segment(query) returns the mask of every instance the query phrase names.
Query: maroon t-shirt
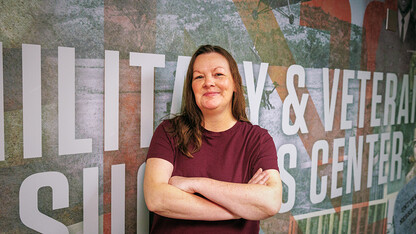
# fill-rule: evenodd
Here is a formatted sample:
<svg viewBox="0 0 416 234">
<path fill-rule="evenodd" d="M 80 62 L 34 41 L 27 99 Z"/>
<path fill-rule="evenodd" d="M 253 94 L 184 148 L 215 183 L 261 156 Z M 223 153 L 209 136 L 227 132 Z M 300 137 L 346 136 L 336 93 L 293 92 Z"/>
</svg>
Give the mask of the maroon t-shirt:
<svg viewBox="0 0 416 234">
<path fill-rule="evenodd" d="M 171 135 L 166 131 L 170 125 L 169 120 L 164 120 L 157 128 L 153 136 L 148 153 L 147 158 L 160 158 L 169 161 L 174 167 L 172 176 L 197 177 L 206 177 L 222 181 L 238 183 L 247 183 L 258 169 L 262 168 L 263 170 L 274 169 L 278 170 L 276 149 L 272 138 L 265 129 L 247 122 L 238 122 L 231 128 L 223 132 L 212 132 L 204 129 L 201 148 L 198 152 L 193 154 L 193 158 L 189 158 L 182 154 L 175 146 L 175 141 Z M 151 229 L 151 233 L 224 233 L 259 233 L 259 221 L 251 221 L 243 219 L 220 221 L 200 221 L 173 219 L 154 214 L 153 223 Z"/>
</svg>

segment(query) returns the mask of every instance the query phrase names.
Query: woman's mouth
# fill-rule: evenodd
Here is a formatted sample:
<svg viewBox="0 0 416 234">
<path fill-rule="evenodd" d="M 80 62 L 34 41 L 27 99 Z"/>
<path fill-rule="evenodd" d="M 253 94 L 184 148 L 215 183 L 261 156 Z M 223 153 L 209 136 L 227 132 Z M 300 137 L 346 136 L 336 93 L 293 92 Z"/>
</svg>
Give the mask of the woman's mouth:
<svg viewBox="0 0 416 234">
<path fill-rule="evenodd" d="M 220 93 L 218 92 L 207 92 L 202 95 L 204 96 L 208 96 L 208 97 L 217 95 L 218 94 Z"/>
</svg>

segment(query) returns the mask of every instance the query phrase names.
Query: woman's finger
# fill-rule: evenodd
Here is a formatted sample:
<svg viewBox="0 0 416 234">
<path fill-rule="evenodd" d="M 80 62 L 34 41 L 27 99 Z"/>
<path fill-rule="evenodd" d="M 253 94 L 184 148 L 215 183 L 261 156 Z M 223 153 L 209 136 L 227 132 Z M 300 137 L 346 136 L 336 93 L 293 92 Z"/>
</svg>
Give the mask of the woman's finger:
<svg viewBox="0 0 416 234">
<path fill-rule="evenodd" d="M 249 182 L 249 184 L 259 184 L 264 185 L 267 181 L 269 178 L 269 174 L 265 171 L 259 169 L 258 171 L 252 178 Z"/>
<path fill-rule="evenodd" d="M 269 173 L 268 175 L 267 171 L 265 171 L 262 173 L 263 177 L 256 183 L 262 185 L 263 185 L 267 182 L 269 178 Z"/>
<path fill-rule="evenodd" d="M 251 184 L 257 183 L 255 182 L 258 181 L 258 177 L 260 176 L 262 172 L 262 168 L 259 168 L 253 176 L 248 183 Z"/>
</svg>

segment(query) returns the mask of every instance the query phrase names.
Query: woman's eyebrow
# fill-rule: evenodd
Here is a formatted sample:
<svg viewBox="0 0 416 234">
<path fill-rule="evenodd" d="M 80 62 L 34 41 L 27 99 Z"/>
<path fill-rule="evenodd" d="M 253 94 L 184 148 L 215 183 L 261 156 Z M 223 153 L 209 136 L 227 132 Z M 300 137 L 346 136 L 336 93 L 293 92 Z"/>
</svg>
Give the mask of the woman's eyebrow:
<svg viewBox="0 0 416 234">
<path fill-rule="evenodd" d="M 225 68 L 221 66 L 216 66 L 218 67 L 213 68 L 213 70 L 222 69 L 226 70 L 225 69 Z M 193 73 L 203 73 L 197 70 L 193 70 Z"/>
<path fill-rule="evenodd" d="M 218 66 L 214 68 L 214 70 L 219 69 L 225 69 L 225 68 L 221 66 Z"/>
</svg>

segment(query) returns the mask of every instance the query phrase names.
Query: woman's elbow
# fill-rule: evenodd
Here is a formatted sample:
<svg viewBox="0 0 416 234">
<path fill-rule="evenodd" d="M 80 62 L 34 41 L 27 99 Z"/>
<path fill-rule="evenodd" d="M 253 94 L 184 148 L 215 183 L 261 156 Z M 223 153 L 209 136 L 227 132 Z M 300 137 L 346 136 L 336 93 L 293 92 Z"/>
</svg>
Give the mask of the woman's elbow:
<svg viewBox="0 0 416 234">
<path fill-rule="evenodd" d="M 272 217 L 278 213 L 280 209 L 280 204 L 274 204 L 271 203 L 261 209 L 260 213 L 259 213 L 254 217 L 244 217 L 243 215 L 243 218 L 251 220 L 263 220 Z"/>
<path fill-rule="evenodd" d="M 272 204 L 274 205 L 272 205 L 267 209 L 266 213 L 268 217 L 267 218 L 271 217 L 275 215 L 279 212 L 281 206 L 281 202 L 277 201 Z"/>
<path fill-rule="evenodd" d="M 146 199 L 145 197 L 145 202 L 148 209 L 150 211 L 154 213 L 159 214 L 163 213 L 165 210 L 164 201 L 163 203 L 162 198 L 154 197 L 152 198 L 150 198 Z"/>
<path fill-rule="evenodd" d="M 265 210 L 265 214 L 268 216 L 267 218 L 271 217 L 275 215 L 279 212 L 281 206 L 282 200 L 282 195 L 280 191 L 279 190 L 275 190 L 271 199 L 270 198 L 270 202 Z"/>
<path fill-rule="evenodd" d="M 160 209 L 158 204 L 160 204 L 154 199 L 146 199 L 145 197 L 145 202 L 148 210 L 152 212 L 156 212 L 155 213 Z"/>
<path fill-rule="evenodd" d="M 148 210 L 152 212 L 157 213 L 161 210 L 162 210 L 163 202 L 161 197 L 151 189 L 147 188 L 148 189 L 144 188 L 144 199 Z"/>
</svg>

